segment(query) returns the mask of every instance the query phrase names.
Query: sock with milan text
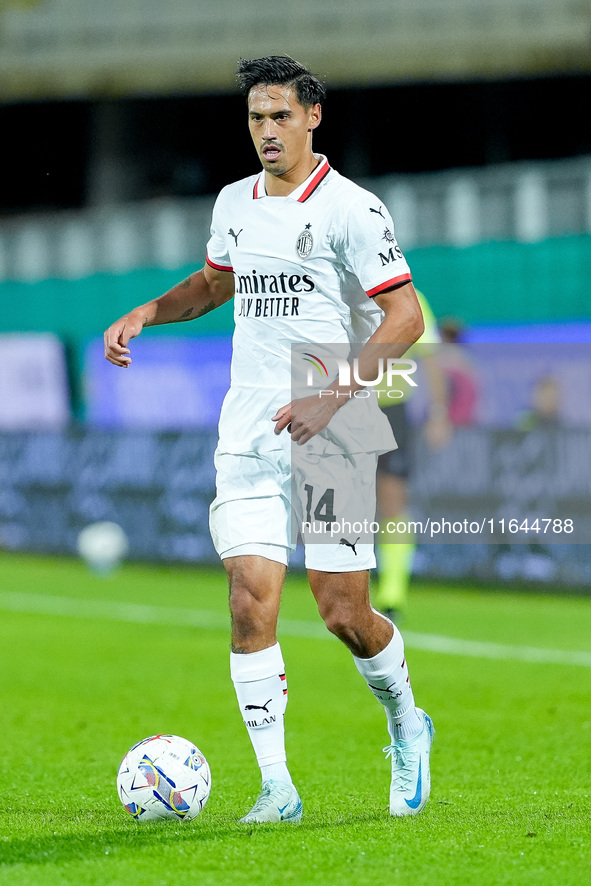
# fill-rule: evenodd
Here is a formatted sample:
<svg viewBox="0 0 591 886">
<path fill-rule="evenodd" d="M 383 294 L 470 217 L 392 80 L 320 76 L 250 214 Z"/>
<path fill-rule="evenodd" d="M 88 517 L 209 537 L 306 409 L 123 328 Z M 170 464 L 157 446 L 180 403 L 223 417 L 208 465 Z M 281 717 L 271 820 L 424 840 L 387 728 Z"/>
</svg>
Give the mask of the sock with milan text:
<svg viewBox="0 0 591 886">
<path fill-rule="evenodd" d="M 244 654 L 230 653 L 231 676 L 233 681 L 241 713 L 260 767 L 263 781 L 271 778 L 291 783 L 291 777 L 287 768 L 284 735 L 284 717 L 287 701 L 287 687 L 284 664 L 279 643 L 258 652 Z"/>
<path fill-rule="evenodd" d="M 413 739 L 421 732 L 423 725 L 417 713 L 405 658 L 403 639 L 396 626 L 392 624 L 393 630 L 392 639 L 382 651 L 372 658 L 364 659 L 353 656 L 356 665 L 374 695 L 385 708 L 389 731 L 392 741 Z"/>
</svg>

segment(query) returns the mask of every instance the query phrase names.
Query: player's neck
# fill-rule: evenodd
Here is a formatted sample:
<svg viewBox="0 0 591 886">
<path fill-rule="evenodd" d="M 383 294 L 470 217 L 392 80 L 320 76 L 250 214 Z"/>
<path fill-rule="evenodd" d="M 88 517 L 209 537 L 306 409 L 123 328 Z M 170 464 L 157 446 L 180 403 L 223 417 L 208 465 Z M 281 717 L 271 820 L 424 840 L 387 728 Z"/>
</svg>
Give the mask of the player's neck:
<svg viewBox="0 0 591 886">
<path fill-rule="evenodd" d="M 267 196 L 287 196 L 300 186 L 312 173 L 323 160 L 311 153 L 294 167 L 282 175 L 278 176 L 265 171 L 265 189 Z"/>
</svg>

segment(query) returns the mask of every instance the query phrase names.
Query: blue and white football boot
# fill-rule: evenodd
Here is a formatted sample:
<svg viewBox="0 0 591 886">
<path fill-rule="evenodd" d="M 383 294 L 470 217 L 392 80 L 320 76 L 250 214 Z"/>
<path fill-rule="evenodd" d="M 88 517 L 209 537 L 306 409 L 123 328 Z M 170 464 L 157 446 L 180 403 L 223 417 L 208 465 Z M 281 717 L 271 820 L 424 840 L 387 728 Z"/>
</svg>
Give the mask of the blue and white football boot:
<svg viewBox="0 0 591 886">
<path fill-rule="evenodd" d="M 384 748 L 387 757 L 391 757 L 392 775 L 390 790 L 390 814 L 396 817 L 416 815 L 423 809 L 429 797 L 431 785 L 430 772 L 430 751 L 435 730 L 431 718 L 422 710 L 417 707 L 417 712 L 423 723 L 423 729 L 417 737 L 408 741 L 399 740 Z"/>
<path fill-rule="evenodd" d="M 286 822 L 297 823 L 301 822 L 303 807 L 296 788 L 290 783 L 271 779 L 264 782 L 261 794 L 253 807 L 239 822 L 247 824 L 254 823 L 273 823 Z"/>
</svg>

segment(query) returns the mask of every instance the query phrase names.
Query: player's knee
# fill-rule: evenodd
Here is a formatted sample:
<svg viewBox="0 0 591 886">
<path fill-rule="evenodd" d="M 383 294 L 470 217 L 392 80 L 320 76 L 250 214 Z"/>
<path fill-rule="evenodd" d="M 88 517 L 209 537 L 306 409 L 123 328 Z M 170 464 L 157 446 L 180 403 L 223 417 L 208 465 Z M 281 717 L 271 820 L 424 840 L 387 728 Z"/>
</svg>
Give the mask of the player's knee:
<svg viewBox="0 0 591 886">
<path fill-rule="evenodd" d="M 349 606 L 343 605 L 341 602 L 329 601 L 319 605 L 319 610 L 320 614 L 323 619 L 328 630 L 348 645 L 350 644 L 350 640 L 355 636 L 355 619 L 354 614 Z"/>
<path fill-rule="evenodd" d="M 260 604 L 253 593 L 252 594 L 248 587 L 242 584 L 234 584 L 230 590 L 229 602 L 232 618 L 235 623 L 247 623 L 256 620 L 256 616 L 257 612 L 260 608 Z"/>
<path fill-rule="evenodd" d="M 270 601 L 253 592 L 248 585 L 238 583 L 231 586 L 229 601 L 234 632 L 243 637 L 254 636 L 273 628 L 276 621 L 276 615 L 275 608 Z"/>
</svg>

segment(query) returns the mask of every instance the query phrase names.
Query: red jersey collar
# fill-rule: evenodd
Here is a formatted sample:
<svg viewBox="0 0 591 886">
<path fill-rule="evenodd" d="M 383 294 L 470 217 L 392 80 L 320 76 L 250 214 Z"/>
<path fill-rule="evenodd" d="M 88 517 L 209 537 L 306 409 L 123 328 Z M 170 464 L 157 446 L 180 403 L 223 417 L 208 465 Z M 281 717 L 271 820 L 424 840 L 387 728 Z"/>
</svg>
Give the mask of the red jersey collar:
<svg viewBox="0 0 591 886">
<path fill-rule="evenodd" d="M 305 202 L 314 192 L 330 171 L 330 166 L 326 157 L 319 155 L 320 159 L 319 164 L 305 181 L 287 196 L 288 197 L 301 203 Z M 255 182 L 253 192 L 253 199 L 258 199 L 267 196 L 265 188 L 265 172 L 263 169 Z"/>
</svg>

